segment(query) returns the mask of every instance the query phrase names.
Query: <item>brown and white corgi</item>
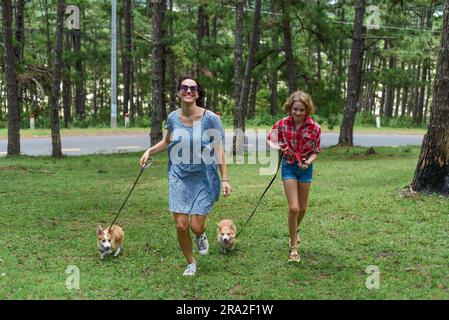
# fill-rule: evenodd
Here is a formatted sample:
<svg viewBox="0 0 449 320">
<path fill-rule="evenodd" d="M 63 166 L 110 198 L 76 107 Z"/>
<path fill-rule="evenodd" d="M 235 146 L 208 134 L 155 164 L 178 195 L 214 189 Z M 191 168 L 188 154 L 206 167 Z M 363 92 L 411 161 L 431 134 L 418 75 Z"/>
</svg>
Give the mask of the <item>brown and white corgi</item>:
<svg viewBox="0 0 449 320">
<path fill-rule="evenodd" d="M 234 249 L 236 242 L 236 226 L 234 222 L 232 220 L 228 219 L 222 219 L 217 225 L 217 240 L 220 246 L 220 252 L 222 253 L 226 253 L 227 251 L 231 251 Z"/>
<path fill-rule="evenodd" d="M 97 230 L 97 247 L 101 253 L 100 257 L 104 260 L 104 257 L 108 256 L 114 252 L 114 257 L 116 257 L 120 254 L 122 246 L 124 239 L 124 233 L 122 229 L 119 225 L 113 225 L 112 228 L 108 227 L 104 229 L 100 226 L 102 225 L 98 225 Z"/>
</svg>

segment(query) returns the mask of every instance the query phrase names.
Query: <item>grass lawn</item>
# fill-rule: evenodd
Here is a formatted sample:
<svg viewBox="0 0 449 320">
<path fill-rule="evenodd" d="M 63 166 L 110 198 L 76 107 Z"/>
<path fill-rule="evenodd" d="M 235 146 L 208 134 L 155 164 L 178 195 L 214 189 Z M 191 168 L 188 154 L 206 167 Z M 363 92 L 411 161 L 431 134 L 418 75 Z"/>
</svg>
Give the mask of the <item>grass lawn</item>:
<svg viewBox="0 0 449 320">
<path fill-rule="evenodd" d="M 123 134 L 136 135 L 148 135 L 151 129 L 147 128 L 88 128 L 84 129 L 78 128 L 74 128 L 70 129 L 61 129 L 61 136 L 86 136 L 109 135 L 119 135 Z M 374 127 L 369 127 L 355 126 L 353 131 L 357 134 L 393 134 L 416 135 L 423 135 L 426 133 L 426 129 L 412 128 L 390 128 L 386 127 L 378 129 Z M 20 132 L 22 138 L 45 137 L 51 137 L 51 129 L 37 129 L 33 130 L 27 129 L 22 129 Z M 339 134 L 340 130 L 339 126 L 336 126 L 330 131 L 325 124 L 322 128 L 322 133 L 332 133 Z M 8 134 L 7 129 L 0 129 L 0 139 L 8 139 Z M 271 126 L 247 126 L 246 129 L 261 129 L 270 130 Z M 233 126 L 225 126 L 225 130 L 233 130 Z"/>
<path fill-rule="evenodd" d="M 0 299 L 402 299 L 449 299 L 449 198 L 437 196 L 410 196 L 402 192 L 412 179 L 419 151 L 416 147 L 376 148 L 377 155 L 365 155 L 366 148 L 337 148 L 325 149 L 316 164 L 308 211 L 301 226 L 300 264 L 294 265 L 287 264 L 288 242 L 286 202 L 279 176 L 267 194 L 257 212 L 239 239 L 235 251 L 226 255 L 221 255 L 214 239 L 216 221 L 223 218 L 233 218 L 241 228 L 269 180 L 270 176 L 259 176 L 258 165 L 229 165 L 229 175 L 234 194 L 217 202 L 208 220 L 208 233 L 211 245 L 208 256 L 198 256 L 198 272 L 195 278 L 182 278 L 185 262 L 177 243 L 173 218 L 168 211 L 167 155 L 158 155 L 150 168 L 143 175 L 118 221 L 125 231 L 123 255 L 114 259 L 100 260 L 96 245 L 96 227 L 98 223 L 108 225 L 122 203 L 139 172 L 137 165 L 140 154 L 126 154 L 68 157 L 57 161 L 47 157 L 0 158 L 0 260 Z M 66 270 L 72 264 L 80 269 L 80 290 L 66 289 Z M 371 290 L 366 288 L 367 266 L 378 266 L 380 273 L 380 288 Z"/>
</svg>

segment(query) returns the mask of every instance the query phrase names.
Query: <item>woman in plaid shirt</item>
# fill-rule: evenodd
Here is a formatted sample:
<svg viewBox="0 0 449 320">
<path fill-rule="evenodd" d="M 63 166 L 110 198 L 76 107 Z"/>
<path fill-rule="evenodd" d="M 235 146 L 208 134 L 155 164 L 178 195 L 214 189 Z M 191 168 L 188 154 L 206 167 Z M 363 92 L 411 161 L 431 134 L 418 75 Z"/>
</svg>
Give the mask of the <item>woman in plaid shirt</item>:
<svg viewBox="0 0 449 320">
<path fill-rule="evenodd" d="M 298 245 L 300 241 L 298 234 L 298 228 L 306 212 L 309 192 L 313 175 L 313 164 L 321 150 L 320 145 L 321 128 L 310 116 L 314 111 L 314 107 L 310 95 L 301 91 L 295 91 L 287 100 L 284 104 L 284 109 L 289 116 L 276 122 L 272 128 L 268 136 L 268 144 L 273 148 L 279 149 L 283 152 L 282 161 L 282 176 L 283 184 L 288 203 L 288 220 L 290 239 L 290 245 L 289 262 L 299 262 Z"/>
</svg>

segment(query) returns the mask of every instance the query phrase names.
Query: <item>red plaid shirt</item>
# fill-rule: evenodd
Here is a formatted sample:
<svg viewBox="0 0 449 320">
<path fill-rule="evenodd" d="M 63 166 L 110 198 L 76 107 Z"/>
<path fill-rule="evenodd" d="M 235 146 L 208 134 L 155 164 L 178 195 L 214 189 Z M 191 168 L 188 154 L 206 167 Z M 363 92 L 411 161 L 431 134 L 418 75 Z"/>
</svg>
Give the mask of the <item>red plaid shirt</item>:
<svg viewBox="0 0 449 320">
<path fill-rule="evenodd" d="M 309 117 L 307 117 L 303 124 L 297 128 L 291 115 L 280 120 L 273 126 L 268 135 L 268 139 L 286 150 L 283 155 L 289 164 L 293 164 L 295 161 L 302 162 L 302 159 L 308 159 L 312 153 L 319 154 L 321 151 L 320 145 L 321 131 L 319 124 Z"/>
</svg>

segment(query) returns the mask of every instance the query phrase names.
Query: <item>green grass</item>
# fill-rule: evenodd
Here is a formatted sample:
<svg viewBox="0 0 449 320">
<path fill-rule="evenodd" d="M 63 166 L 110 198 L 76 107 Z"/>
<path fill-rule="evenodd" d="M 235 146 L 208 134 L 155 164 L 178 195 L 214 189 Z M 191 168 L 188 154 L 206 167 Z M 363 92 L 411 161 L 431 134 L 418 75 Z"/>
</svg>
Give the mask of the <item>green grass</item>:
<svg viewBox="0 0 449 320">
<path fill-rule="evenodd" d="M 167 160 L 165 155 L 159 155 L 142 177 L 118 221 L 126 232 L 123 255 L 114 259 L 100 260 L 96 245 L 95 229 L 98 223 L 107 225 L 116 213 L 138 174 L 137 162 L 140 154 L 126 154 L 67 157 L 57 161 L 46 157 L 0 158 L 0 177 L 2 184 L 0 191 L 0 299 L 449 299 L 448 198 L 437 196 L 408 195 L 402 191 L 412 179 L 419 151 L 416 147 L 395 148 L 376 148 L 377 154 L 366 156 L 364 148 L 339 148 L 325 149 L 316 164 L 308 211 L 301 227 L 301 262 L 297 265 L 287 264 L 288 244 L 286 201 L 279 176 L 240 238 L 235 251 L 226 255 L 221 255 L 214 240 L 215 224 L 221 218 L 232 218 L 241 227 L 269 180 L 270 176 L 260 176 L 257 165 L 229 165 L 229 175 L 233 188 L 232 196 L 216 203 L 208 221 L 208 233 L 211 245 L 209 256 L 198 256 L 198 272 L 195 278 L 182 278 L 185 262 L 177 243 L 173 218 L 168 211 Z M 365 287 L 366 269 L 370 264 L 380 268 L 380 289 L 369 290 Z M 80 290 L 68 290 L 65 285 L 68 265 L 76 265 L 80 270 Z"/>
</svg>

